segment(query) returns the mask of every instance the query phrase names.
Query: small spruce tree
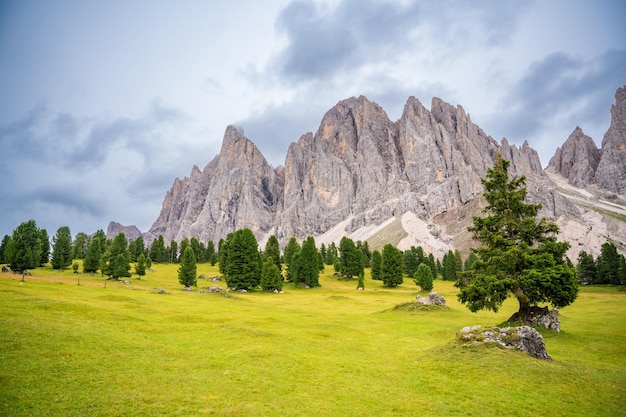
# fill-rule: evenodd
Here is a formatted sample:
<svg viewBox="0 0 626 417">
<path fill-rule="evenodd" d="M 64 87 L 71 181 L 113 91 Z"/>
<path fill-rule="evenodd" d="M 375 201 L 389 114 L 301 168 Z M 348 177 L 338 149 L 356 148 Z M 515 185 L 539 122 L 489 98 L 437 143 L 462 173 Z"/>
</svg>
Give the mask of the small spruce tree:
<svg viewBox="0 0 626 417">
<path fill-rule="evenodd" d="M 145 255 L 142 253 L 138 255 L 137 261 L 135 267 L 135 272 L 139 277 L 139 279 L 146 274 L 146 260 Z"/>
<path fill-rule="evenodd" d="M 394 246 L 390 244 L 386 244 L 383 248 L 381 267 L 381 276 L 384 286 L 391 287 L 395 287 L 403 283 L 403 276 L 402 272 L 403 268 L 402 262 L 403 252 L 398 249 Z"/>
<path fill-rule="evenodd" d="M 261 288 L 265 291 L 278 291 L 282 290 L 282 277 L 279 270 L 274 261 L 272 257 L 268 257 L 265 262 L 263 266 L 263 270 L 261 278 Z"/>
<path fill-rule="evenodd" d="M 414 282 L 421 287 L 421 291 L 431 291 L 433 288 L 433 278 L 431 268 L 427 264 L 423 263 L 418 266 L 418 267 L 414 275 Z"/>
<path fill-rule="evenodd" d="M 196 286 L 197 270 L 195 254 L 191 246 L 187 246 L 184 251 L 181 258 L 180 265 L 178 269 L 178 277 L 180 284 L 186 287 Z"/>
</svg>

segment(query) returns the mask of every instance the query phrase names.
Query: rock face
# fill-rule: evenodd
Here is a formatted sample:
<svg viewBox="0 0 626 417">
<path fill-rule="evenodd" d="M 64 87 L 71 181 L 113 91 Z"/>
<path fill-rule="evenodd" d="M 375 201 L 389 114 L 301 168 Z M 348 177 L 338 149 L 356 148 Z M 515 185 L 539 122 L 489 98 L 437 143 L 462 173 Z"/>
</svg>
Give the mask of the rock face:
<svg viewBox="0 0 626 417">
<path fill-rule="evenodd" d="M 481 181 L 499 153 L 510 162 L 510 175 L 526 175 L 528 201 L 543 204 L 541 213 L 571 232 L 572 240 L 570 258 L 575 259 L 579 251 L 584 249 L 595 255 L 609 233 L 613 240 L 626 242 L 626 227 L 615 226 L 605 227 L 603 215 L 584 212 L 568 194 L 559 189 L 552 175 L 563 175 L 579 186 L 611 175 L 611 189 L 623 190 L 619 174 L 603 175 L 605 171 L 622 169 L 626 113 L 623 88 L 617 93 L 618 103 L 612 109 L 613 121 L 605 138 L 602 151 L 597 150 L 592 141 L 577 128 L 551 161 L 550 169 L 544 173 L 537 152 L 526 143 L 519 147 L 503 139 L 498 143 L 475 124 L 461 106 L 453 106 L 436 97 L 432 99 L 430 111 L 415 97 L 408 98 L 399 121 L 392 122 L 381 107 L 362 96 L 341 101 L 325 114 L 316 133 L 305 134 L 289 146 L 283 165 L 273 169 L 253 143 L 234 127 L 227 127 L 220 153 L 202 170 L 194 166 L 189 177 L 176 179 L 164 198 L 161 213 L 144 237 L 148 243 L 161 234 L 166 242 L 194 237 L 204 242 L 211 240 L 217 242 L 236 229 L 249 227 L 261 243 L 273 233 L 283 245 L 292 235 L 301 240 L 312 234 L 319 244 L 337 242 L 344 236 L 377 244 L 392 243 L 404 250 L 414 244 L 430 248 L 439 259 L 450 249 L 459 248 L 464 255 L 472 244 L 467 228 L 474 216 L 480 214 L 483 187 Z"/>
<path fill-rule="evenodd" d="M 121 232 L 125 235 L 126 239 L 130 241 L 134 240 L 141 236 L 142 236 L 142 232 L 134 225 L 128 226 L 124 226 L 119 223 L 113 221 L 108 224 L 106 235 L 107 239 L 112 239 Z"/>
<path fill-rule="evenodd" d="M 585 187 L 593 184 L 599 187 L 613 192 L 622 194 L 626 192 L 626 86 L 618 89 L 615 95 L 615 103 L 611 109 L 611 124 L 604 136 L 601 149 L 598 149 L 592 139 L 584 134 L 579 127 L 574 130 L 562 147 L 558 148 L 548 166 L 549 171 L 563 175 L 571 185 L 578 187 Z"/>
<path fill-rule="evenodd" d="M 176 179 L 172 187 L 165 197 L 160 215 L 147 234 L 150 241 L 161 234 L 167 242 L 174 240 L 179 241 L 187 237 L 195 237 L 202 241 L 212 240 L 216 242 L 230 232 L 247 226 L 258 236 L 264 235 L 275 225 L 276 214 L 282 206 L 282 169 L 273 169 L 267 162 L 256 146 L 237 129 L 229 125 L 226 131 L 220 154 L 213 159 L 201 172 L 195 165 L 190 176 L 183 179 Z"/>
<path fill-rule="evenodd" d="M 362 96 L 341 101 L 326 113 L 317 132 L 305 134 L 288 148 L 284 167 L 272 168 L 251 141 L 233 127 L 227 128 L 220 154 L 201 171 L 195 166 L 190 177 L 176 180 L 164 199 L 162 211 L 147 234 L 149 241 L 162 234 L 166 242 L 194 236 L 203 241 L 210 239 L 216 241 L 237 228 L 250 227 L 260 241 L 271 232 L 284 242 L 292 236 L 302 239 L 309 235 L 318 236 L 346 220 L 346 234 L 366 226 L 379 224 L 410 211 L 424 220 L 466 204 L 482 192 L 481 179 L 499 151 L 512 162 L 512 174 L 526 174 L 529 178 L 545 180 L 537 153 L 526 144 L 520 148 L 509 145 L 505 139 L 500 145 L 474 124 L 461 106 L 454 107 L 437 98 L 433 99 L 430 112 L 414 96 L 408 99 L 401 119 L 393 124 L 381 107 Z M 554 213 L 556 197 L 543 193 L 536 196 Z"/>
<path fill-rule="evenodd" d="M 626 193 L 626 86 L 618 89 L 615 96 L 616 101 L 611 110 L 611 124 L 603 139 L 601 156 L 596 173 L 596 182 L 598 186 L 612 191 L 618 193 Z"/>
<path fill-rule="evenodd" d="M 550 161 L 547 169 L 560 174 L 567 178 L 570 184 L 580 187 L 584 187 L 593 183 L 595 178 L 595 174 L 601 155 L 592 138 L 584 134 L 581 128 L 577 127 L 562 146 L 558 148 L 555 154 Z"/>
<path fill-rule="evenodd" d="M 529 326 L 511 327 L 499 328 L 501 327 L 485 328 L 480 326 L 464 327 L 458 332 L 457 336 L 460 341 L 464 343 L 496 343 L 506 348 L 510 348 L 522 351 L 533 357 L 539 359 L 548 360 L 552 359 L 545 349 L 545 344 L 542 335 L 536 330 Z"/>
</svg>

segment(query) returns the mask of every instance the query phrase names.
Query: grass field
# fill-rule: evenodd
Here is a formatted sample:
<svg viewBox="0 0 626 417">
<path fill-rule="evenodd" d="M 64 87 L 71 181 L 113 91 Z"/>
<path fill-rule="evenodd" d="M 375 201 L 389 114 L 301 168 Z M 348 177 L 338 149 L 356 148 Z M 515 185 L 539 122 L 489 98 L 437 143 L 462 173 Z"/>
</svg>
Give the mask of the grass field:
<svg viewBox="0 0 626 417">
<path fill-rule="evenodd" d="M 442 311 L 394 311 L 392 307 L 415 298 L 419 290 L 410 279 L 398 288 L 386 289 L 380 283 L 366 279 L 366 291 L 355 291 L 356 282 L 339 281 L 327 272 L 320 277 L 321 288 L 297 289 L 286 283 L 283 294 L 253 292 L 225 295 L 183 291 L 178 283 L 175 265 L 156 265 L 142 280 L 131 279 L 129 284 L 107 282 L 100 277 L 40 268 L 22 283 L 19 275 L 0 274 L 0 416 L 511 416 L 617 416 L 626 414 L 626 293 L 617 288 L 583 287 L 576 303 L 560 311 L 562 332 L 542 331 L 552 361 L 539 361 L 523 353 L 485 346 L 459 346 L 454 334 L 465 325 L 499 325 L 514 312 L 517 303 L 510 299 L 499 313 L 471 313 L 456 300 L 456 290 L 451 283 L 435 281 L 435 291 L 447 298 L 449 309 Z M 217 268 L 200 263 L 198 274 L 217 275 Z M 204 280 L 198 280 L 198 289 L 215 284 Z M 154 288 L 164 288 L 169 294 L 154 294 Z"/>
</svg>

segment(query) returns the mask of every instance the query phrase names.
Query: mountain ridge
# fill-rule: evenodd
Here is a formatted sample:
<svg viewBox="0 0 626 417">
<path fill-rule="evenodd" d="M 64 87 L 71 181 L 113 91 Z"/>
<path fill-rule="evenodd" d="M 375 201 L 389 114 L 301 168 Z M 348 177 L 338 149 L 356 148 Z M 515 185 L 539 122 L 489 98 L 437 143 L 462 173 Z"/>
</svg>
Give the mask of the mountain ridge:
<svg viewBox="0 0 626 417">
<path fill-rule="evenodd" d="M 253 142 L 234 126 L 227 126 L 220 152 L 201 170 L 194 166 L 189 177 L 177 178 L 165 196 L 161 212 L 144 238 L 149 242 L 162 233 L 166 242 L 187 237 L 217 241 L 238 228 L 249 227 L 261 242 L 274 233 L 283 243 L 292 236 L 302 240 L 309 235 L 315 236 L 319 244 L 338 240 L 343 236 L 358 236 L 363 240 L 382 238 L 386 226 L 398 229 L 391 243 L 405 245 L 427 244 L 439 254 L 455 247 L 466 253 L 472 241 L 463 230 L 480 211 L 481 180 L 498 153 L 511 162 L 510 175 L 526 175 L 529 201 L 542 203 L 542 214 L 557 222 L 563 230 L 578 230 L 574 225 L 593 230 L 593 225 L 607 224 L 616 218 L 589 208 L 592 203 L 571 197 L 573 191 L 565 188 L 593 186 L 601 193 L 605 189 L 618 194 L 612 201 L 619 219 L 622 197 L 618 196 L 624 189 L 619 175 L 609 175 L 613 183 L 597 182 L 625 161 L 626 147 L 622 145 L 626 123 L 626 88 L 619 88 L 616 94 L 616 104 L 611 108 L 612 121 L 603 141 L 597 168 L 594 157 L 583 158 L 592 150 L 579 127 L 570 135 L 572 147 L 565 141 L 544 172 L 536 151 L 525 142 L 522 146 L 511 145 L 504 137 L 499 143 L 477 126 L 460 105 L 454 106 L 434 97 L 429 111 L 416 97 L 409 97 L 399 120 L 392 122 L 382 107 L 363 96 L 349 98 L 339 102 L 324 115 L 316 132 L 304 134 L 287 149 L 284 166 L 272 167 Z M 571 257 L 583 249 L 596 252 L 589 241 L 613 238 L 624 251 L 625 234 L 607 226 L 605 236 L 598 232 L 584 242 L 571 235 Z M 600 220 L 593 218 L 585 209 L 601 216 Z"/>
</svg>

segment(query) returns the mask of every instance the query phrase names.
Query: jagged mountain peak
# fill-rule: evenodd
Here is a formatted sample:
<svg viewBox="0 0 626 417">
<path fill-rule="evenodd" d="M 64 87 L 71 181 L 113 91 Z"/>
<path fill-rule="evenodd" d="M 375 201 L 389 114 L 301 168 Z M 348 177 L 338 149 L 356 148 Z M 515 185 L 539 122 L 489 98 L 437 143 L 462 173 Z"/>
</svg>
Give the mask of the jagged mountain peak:
<svg viewBox="0 0 626 417">
<path fill-rule="evenodd" d="M 341 234 L 367 240 L 376 234 L 376 242 L 387 241 L 396 244 L 428 242 L 430 246 L 445 250 L 453 247 L 466 251 L 470 240 L 461 224 L 467 225 L 480 206 L 477 202 L 483 188 L 481 181 L 498 153 L 511 162 L 511 175 L 527 175 L 529 200 L 543 204 L 542 215 L 587 224 L 579 209 L 560 193 L 552 179 L 544 174 L 537 152 L 526 141 L 519 147 L 504 139 L 498 143 L 473 122 L 461 105 L 455 106 L 433 97 L 430 111 L 415 97 L 408 97 L 401 118 L 393 123 L 382 107 L 363 96 L 343 99 L 325 113 L 316 132 L 304 134 L 287 149 L 284 166 L 272 168 L 253 142 L 234 126 L 227 126 L 220 153 L 201 171 L 195 166 L 189 178 L 177 180 L 165 197 L 161 214 L 148 233 L 153 238 L 163 233 L 165 240 L 181 240 L 186 237 L 217 241 L 236 229 L 250 227 L 261 243 L 272 233 L 284 243 L 293 236 L 301 240 L 312 234 L 321 240 L 333 239 Z M 621 107 L 615 106 L 615 118 L 621 117 Z M 582 129 L 575 129 L 573 137 L 581 137 Z M 572 143 L 588 143 L 577 139 L 571 139 Z M 412 237 L 403 239 L 402 230 Z M 433 239 L 440 241 L 441 245 L 431 244 Z M 388 227 L 396 231 L 387 235 Z M 613 137 L 607 143 L 617 142 Z"/>
<path fill-rule="evenodd" d="M 600 158 L 600 151 L 596 146 L 592 138 L 584 134 L 583 130 L 577 126 L 562 146 L 557 149 L 554 156 L 551 159 L 547 167 L 549 171 L 561 174 L 573 185 L 581 188 L 593 183 L 595 174 Z"/>
</svg>

